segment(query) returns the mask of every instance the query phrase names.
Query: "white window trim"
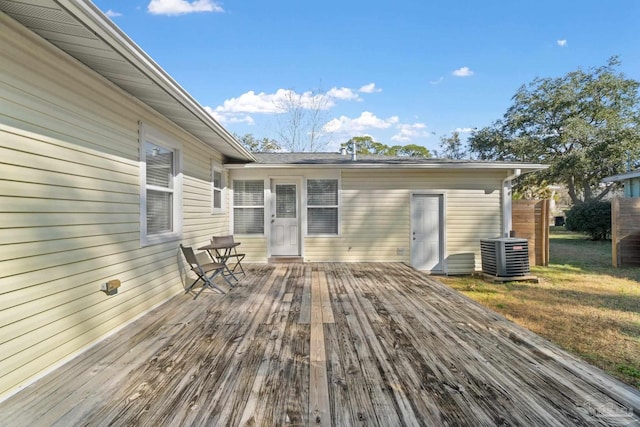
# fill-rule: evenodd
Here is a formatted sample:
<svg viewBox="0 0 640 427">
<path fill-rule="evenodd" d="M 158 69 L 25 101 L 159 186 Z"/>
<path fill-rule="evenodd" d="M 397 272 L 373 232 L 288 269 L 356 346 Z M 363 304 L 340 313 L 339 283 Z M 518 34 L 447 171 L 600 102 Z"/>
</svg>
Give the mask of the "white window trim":
<svg viewBox="0 0 640 427">
<path fill-rule="evenodd" d="M 171 241 L 180 240 L 182 236 L 183 213 L 183 193 L 182 148 L 181 144 L 174 139 L 151 127 L 140 122 L 139 125 L 139 142 L 140 160 L 139 164 L 140 176 L 140 243 L 142 247 Z M 146 142 L 149 142 L 174 152 L 173 211 L 173 231 L 149 236 L 147 233 L 147 201 L 146 199 L 147 189 L 154 189 L 154 186 L 147 186 L 146 181 L 146 163 L 145 146 Z"/>
<path fill-rule="evenodd" d="M 227 193 L 227 180 L 225 175 L 225 171 L 222 165 L 218 162 L 212 161 L 211 170 L 211 213 L 215 215 L 221 214 L 225 214 Z M 216 189 L 221 191 L 221 205 L 218 209 L 214 205 L 215 196 L 214 196 Z M 216 188 L 214 185 L 214 173 L 218 171 L 221 175 L 221 188 Z"/>
<path fill-rule="evenodd" d="M 304 211 L 303 232 L 305 237 L 324 237 L 333 238 L 341 236 L 341 222 L 342 200 L 342 191 L 341 178 L 338 176 L 325 176 L 320 175 L 316 176 L 307 176 L 304 182 L 303 189 Z M 321 208 L 324 207 L 337 207 L 337 233 L 333 234 L 308 234 L 308 216 L 309 208 Z M 333 205 L 322 206 L 308 205 L 308 197 L 307 192 L 309 180 L 337 180 L 337 206 Z"/>
</svg>

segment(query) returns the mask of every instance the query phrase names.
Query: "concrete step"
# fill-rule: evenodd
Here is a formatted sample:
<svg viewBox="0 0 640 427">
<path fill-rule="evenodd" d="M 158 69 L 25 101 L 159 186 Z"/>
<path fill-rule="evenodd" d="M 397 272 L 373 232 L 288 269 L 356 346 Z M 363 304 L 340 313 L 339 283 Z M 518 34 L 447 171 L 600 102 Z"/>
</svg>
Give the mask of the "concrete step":
<svg viewBox="0 0 640 427">
<path fill-rule="evenodd" d="M 304 263 L 304 261 L 303 257 L 297 256 L 273 256 L 268 259 L 268 262 L 273 264 L 280 263 Z"/>
</svg>

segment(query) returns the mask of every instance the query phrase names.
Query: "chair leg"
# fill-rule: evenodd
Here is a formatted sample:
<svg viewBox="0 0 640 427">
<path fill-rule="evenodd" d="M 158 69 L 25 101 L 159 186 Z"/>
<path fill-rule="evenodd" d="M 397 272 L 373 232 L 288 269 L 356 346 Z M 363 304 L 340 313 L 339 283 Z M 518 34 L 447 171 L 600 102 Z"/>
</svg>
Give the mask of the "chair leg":
<svg viewBox="0 0 640 427">
<path fill-rule="evenodd" d="M 234 272 L 235 270 L 238 266 L 242 274 L 246 276 L 246 274 L 242 265 L 240 261 L 242 260 L 238 260 L 238 261 L 235 267 L 234 268 Z"/>
<path fill-rule="evenodd" d="M 232 284 L 224 273 L 225 272 L 221 271 L 222 274 L 221 275 L 227 284 L 231 287 L 235 287 L 235 284 Z M 237 281 L 239 280 L 234 276 L 233 276 L 236 280 Z"/>
<path fill-rule="evenodd" d="M 218 291 L 223 294 L 227 293 L 212 282 L 214 277 L 223 272 L 222 268 L 214 271 L 214 272 L 211 276 L 207 276 L 206 273 L 202 272 L 197 280 L 193 283 L 191 287 L 187 289 L 187 293 L 189 292 L 195 283 L 199 280 L 203 280 L 203 285 L 199 291 L 194 297 L 194 300 L 202 293 L 205 287 L 209 287 Z M 231 284 L 225 277 L 225 281 L 231 286 Z M 224 274 L 223 277 L 224 279 Z"/>
<path fill-rule="evenodd" d="M 185 293 L 189 293 L 197 282 L 202 279 L 201 278 L 200 275 L 196 280 L 192 282 L 192 284 L 187 287 Z"/>
</svg>

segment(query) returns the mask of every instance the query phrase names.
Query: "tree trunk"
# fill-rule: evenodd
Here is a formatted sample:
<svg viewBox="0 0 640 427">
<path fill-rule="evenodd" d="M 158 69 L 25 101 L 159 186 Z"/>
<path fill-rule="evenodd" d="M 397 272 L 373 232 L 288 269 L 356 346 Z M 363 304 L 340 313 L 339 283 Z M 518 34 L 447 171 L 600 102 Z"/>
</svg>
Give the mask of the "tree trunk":
<svg viewBox="0 0 640 427">
<path fill-rule="evenodd" d="M 576 194 L 574 181 L 573 177 L 570 177 L 567 183 L 569 197 L 570 197 L 572 202 L 574 205 L 578 203 L 579 203 L 580 200 L 578 198 Z"/>
</svg>

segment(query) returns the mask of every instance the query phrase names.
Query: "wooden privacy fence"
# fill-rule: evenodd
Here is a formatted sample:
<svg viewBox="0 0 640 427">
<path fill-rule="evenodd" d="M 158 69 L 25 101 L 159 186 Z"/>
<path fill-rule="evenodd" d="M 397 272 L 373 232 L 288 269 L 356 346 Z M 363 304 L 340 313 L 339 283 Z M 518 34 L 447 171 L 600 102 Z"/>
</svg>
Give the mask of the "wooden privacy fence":
<svg viewBox="0 0 640 427">
<path fill-rule="evenodd" d="M 612 200 L 612 263 L 614 267 L 640 266 L 640 198 L 623 198 L 617 197 Z"/>
<path fill-rule="evenodd" d="M 548 266 L 549 260 L 549 200 L 514 200 L 512 203 L 512 227 L 516 237 L 528 239 L 529 245 L 529 265 Z"/>
</svg>

